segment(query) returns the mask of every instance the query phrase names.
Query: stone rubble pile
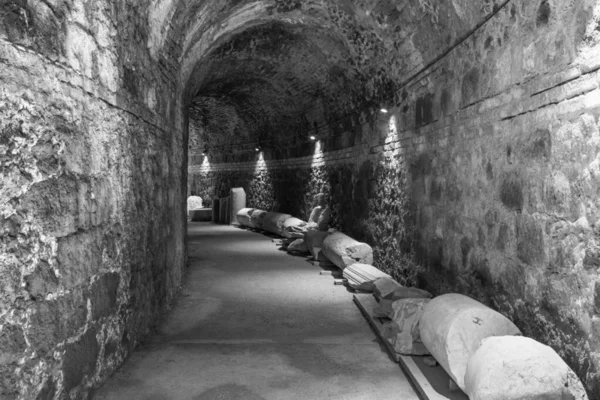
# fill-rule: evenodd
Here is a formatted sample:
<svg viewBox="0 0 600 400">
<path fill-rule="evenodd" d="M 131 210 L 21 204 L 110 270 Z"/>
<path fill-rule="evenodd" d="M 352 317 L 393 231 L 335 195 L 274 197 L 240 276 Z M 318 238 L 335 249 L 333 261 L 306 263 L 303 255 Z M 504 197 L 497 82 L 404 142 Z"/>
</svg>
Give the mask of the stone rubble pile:
<svg viewBox="0 0 600 400">
<path fill-rule="evenodd" d="M 588 400 L 586 392 L 575 374 L 554 350 L 532 339 L 522 337 L 519 329 L 506 317 L 473 299 L 460 294 L 446 294 L 435 297 L 425 290 L 402 286 L 386 273 L 373 266 L 373 251 L 371 247 L 329 227 L 330 208 L 314 207 L 307 222 L 287 214 L 242 207 L 237 213 L 237 222 L 244 227 L 266 231 L 283 237 L 280 245 L 293 255 L 309 255 L 312 260 L 325 261 L 342 270 L 344 283 L 352 290 L 374 294 L 378 302 L 372 311 L 372 315 L 385 321 L 381 329 L 382 336 L 398 354 L 417 356 L 433 355 L 433 366 L 438 363 L 450 377 L 450 386 L 461 388 L 472 400 L 563 399 Z"/>
</svg>

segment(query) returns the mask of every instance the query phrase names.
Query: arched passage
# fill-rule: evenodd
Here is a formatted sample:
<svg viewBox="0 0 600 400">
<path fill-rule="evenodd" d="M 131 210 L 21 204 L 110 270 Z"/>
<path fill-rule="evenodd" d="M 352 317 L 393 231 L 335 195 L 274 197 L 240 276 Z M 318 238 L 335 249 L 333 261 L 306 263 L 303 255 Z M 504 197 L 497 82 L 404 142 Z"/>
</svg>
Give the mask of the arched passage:
<svg viewBox="0 0 600 400">
<path fill-rule="evenodd" d="M 33 397 L 69 393 L 73 399 L 90 391 L 118 366 L 167 309 L 180 284 L 185 262 L 184 202 L 189 186 L 211 188 L 209 196 L 232 180 L 266 194 L 259 201 L 304 216 L 321 193 L 333 207 L 337 227 L 378 247 L 384 263 L 393 269 L 397 252 L 383 239 L 395 236 L 398 226 L 379 225 L 398 217 L 397 205 L 384 200 L 408 193 L 409 225 L 415 229 L 418 284 L 438 293 L 457 291 L 479 299 L 510 317 L 526 334 L 554 347 L 585 383 L 591 397 L 598 397 L 598 168 L 598 1 L 560 2 L 548 0 L 356 1 L 223 1 L 163 0 L 122 2 L 71 0 L 32 2 L 14 0 L 0 5 L 0 81 L 0 142 L 3 183 L 0 189 L 0 226 L 4 234 L 0 247 L 0 308 L 1 342 L 8 348 L 0 373 L 6 396 Z M 264 143 L 266 168 L 255 174 L 256 156 L 244 144 Z M 306 137 L 310 132 L 319 134 L 319 157 Z M 211 164 L 203 166 L 199 152 L 208 145 Z M 405 170 L 406 181 L 394 174 Z"/>
</svg>

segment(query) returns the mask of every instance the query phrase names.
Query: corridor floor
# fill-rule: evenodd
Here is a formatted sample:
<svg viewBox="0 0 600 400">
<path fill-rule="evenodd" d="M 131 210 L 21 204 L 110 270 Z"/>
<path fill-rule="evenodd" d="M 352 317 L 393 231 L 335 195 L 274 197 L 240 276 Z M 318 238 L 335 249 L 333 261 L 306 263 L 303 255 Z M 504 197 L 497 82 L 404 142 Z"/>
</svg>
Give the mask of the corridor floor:
<svg viewBox="0 0 600 400">
<path fill-rule="evenodd" d="M 343 286 L 334 286 L 332 276 L 320 276 L 321 268 L 279 250 L 268 236 L 232 227 L 201 223 L 189 223 L 189 264 L 182 296 L 158 334 L 138 349 L 96 394 L 94 400 L 159 399 L 225 400 L 234 399 L 257 400 L 318 399 L 399 399 L 410 400 L 418 398 L 399 367 L 390 360 L 354 304 L 350 293 Z"/>
</svg>

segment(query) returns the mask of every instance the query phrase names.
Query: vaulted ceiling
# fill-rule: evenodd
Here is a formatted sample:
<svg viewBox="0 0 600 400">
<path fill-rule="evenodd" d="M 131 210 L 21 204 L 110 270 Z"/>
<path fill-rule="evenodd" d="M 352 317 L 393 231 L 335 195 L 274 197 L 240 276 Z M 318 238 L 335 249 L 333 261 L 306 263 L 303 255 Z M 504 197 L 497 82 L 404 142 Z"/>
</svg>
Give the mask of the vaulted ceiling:
<svg viewBox="0 0 600 400">
<path fill-rule="evenodd" d="M 182 65 L 180 80 L 187 90 L 190 107 L 191 145 L 197 147 L 231 145 L 235 147 L 242 143 L 268 142 L 288 146 L 314 130 L 322 129 L 347 116 L 390 103 L 400 95 L 413 74 L 441 55 L 467 32 L 508 2 L 499 0 L 476 1 L 472 0 L 433 1 L 429 0 L 266 0 L 258 1 L 236 0 L 157 0 L 150 15 L 154 28 L 149 45 L 154 52 L 169 51 L 177 53 Z"/>
</svg>

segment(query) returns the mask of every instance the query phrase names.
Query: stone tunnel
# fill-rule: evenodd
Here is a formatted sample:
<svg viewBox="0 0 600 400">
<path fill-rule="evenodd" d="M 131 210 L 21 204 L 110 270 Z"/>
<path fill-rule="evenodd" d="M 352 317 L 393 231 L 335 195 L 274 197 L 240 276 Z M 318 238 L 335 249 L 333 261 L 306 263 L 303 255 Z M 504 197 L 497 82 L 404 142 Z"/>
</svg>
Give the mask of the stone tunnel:
<svg viewBox="0 0 600 400">
<path fill-rule="evenodd" d="M 206 200 L 226 196 L 231 187 L 244 187 L 251 207 L 288 213 L 305 220 L 318 203 L 331 207 L 331 226 L 372 246 L 376 264 L 404 284 L 425 289 L 434 294 L 462 293 L 510 318 L 525 335 L 554 348 L 584 384 L 590 399 L 600 399 L 600 0 L 515 0 L 0 0 L 0 399 L 87 399 L 161 323 L 183 286 L 188 260 L 186 198 L 193 194 Z"/>
</svg>

